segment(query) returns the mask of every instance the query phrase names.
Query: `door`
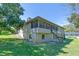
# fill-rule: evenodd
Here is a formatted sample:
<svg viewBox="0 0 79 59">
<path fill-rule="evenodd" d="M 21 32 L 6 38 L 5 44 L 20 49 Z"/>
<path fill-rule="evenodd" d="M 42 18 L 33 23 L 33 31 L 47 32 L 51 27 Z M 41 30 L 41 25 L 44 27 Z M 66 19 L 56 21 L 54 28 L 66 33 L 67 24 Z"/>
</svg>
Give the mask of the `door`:
<svg viewBox="0 0 79 59">
<path fill-rule="evenodd" d="M 45 35 L 43 33 L 42 35 L 42 39 L 45 39 Z"/>
</svg>

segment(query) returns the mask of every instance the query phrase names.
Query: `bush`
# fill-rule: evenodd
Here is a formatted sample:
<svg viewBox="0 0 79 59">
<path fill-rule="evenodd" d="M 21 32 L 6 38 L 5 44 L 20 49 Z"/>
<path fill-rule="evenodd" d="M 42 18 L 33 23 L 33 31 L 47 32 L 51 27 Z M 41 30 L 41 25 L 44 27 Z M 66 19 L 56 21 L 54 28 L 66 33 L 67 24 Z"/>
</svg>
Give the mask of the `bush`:
<svg viewBox="0 0 79 59">
<path fill-rule="evenodd" d="M 13 34 L 9 31 L 1 31 L 0 35 L 8 35 Z"/>
<path fill-rule="evenodd" d="M 14 34 L 16 31 L 16 29 L 12 27 L 10 28 L 10 32 Z"/>
</svg>

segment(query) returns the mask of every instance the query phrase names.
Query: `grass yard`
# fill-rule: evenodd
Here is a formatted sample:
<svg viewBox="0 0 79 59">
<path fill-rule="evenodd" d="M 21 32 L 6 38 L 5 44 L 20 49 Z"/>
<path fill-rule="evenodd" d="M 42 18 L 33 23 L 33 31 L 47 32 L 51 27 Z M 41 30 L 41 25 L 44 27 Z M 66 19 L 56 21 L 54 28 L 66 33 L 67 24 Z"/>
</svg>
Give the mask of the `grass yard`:
<svg viewBox="0 0 79 59">
<path fill-rule="evenodd" d="M 64 56 L 69 55 L 67 56 L 71 55 L 71 56 L 75 55 L 79 55 L 79 39 L 66 39 L 65 38 L 64 43 L 60 44 L 59 43 L 55 44 L 49 43 L 45 43 L 38 45 L 29 45 L 26 41 L 24 44 L 24 40 L 22 40 L 15 37 L 17 36 L 13 35 L 7 35 L 9 36 L 5 35 L 1 35 L 3 36 L 0 36 L 0 55 L 3 56 L 51 56 L 64 55 Z"/>
<path fill-rule="evenodd" d="M 18 37 L 14 34 L 12 35 L 0 35 L 0 39 L 2 39 L 5 38 L 3 39 L 10 38 L 16 38 Z"/>
</svg>

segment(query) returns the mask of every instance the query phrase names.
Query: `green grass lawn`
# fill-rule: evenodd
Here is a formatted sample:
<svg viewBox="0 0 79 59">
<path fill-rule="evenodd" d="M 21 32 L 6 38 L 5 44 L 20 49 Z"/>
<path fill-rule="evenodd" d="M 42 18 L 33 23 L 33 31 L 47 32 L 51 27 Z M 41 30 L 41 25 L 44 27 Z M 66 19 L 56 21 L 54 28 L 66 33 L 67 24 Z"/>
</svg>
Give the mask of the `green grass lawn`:
<svg viewBox="0 0 79 59">
<path fill-rule="evenodd" d="M 14 56 L 51 56 L 62 55 L 66 56 L 67 55 L 73 55 L 71 56 L 75 55 L 79 55 L 79 39 L 66 39 L 65 38 L 64 43 L 60 44 L 59 43 L 55 44 L 49 43 L 42 43 L 38 45 L 30 45 L 26 42 L 23 42 L 25 41 L 17 38 L 16 37 L 15 35 L 9 35 L 7 36 L 3 35 L 1 36 L 0 37 L 0 55 L 11 56 L 9 55 Z"/>
</svg>

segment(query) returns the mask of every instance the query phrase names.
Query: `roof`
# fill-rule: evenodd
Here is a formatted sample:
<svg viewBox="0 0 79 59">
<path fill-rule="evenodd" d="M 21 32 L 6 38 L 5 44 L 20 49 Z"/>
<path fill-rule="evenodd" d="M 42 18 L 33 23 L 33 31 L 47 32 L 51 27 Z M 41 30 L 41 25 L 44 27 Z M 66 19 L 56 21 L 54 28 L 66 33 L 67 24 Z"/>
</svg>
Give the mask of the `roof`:
<svg viewBox="0 0 79 59">
<path fill-rule="evenodd" d="M 45 19 L 39 16 L 36 17 L 31 19 L 26 22 L 27 23 L 28 23 L 38 20 L 43 20 L 51 24 L 53 24 L 64 29 L 64 28 L 56 24 Z"/>
</svg>

